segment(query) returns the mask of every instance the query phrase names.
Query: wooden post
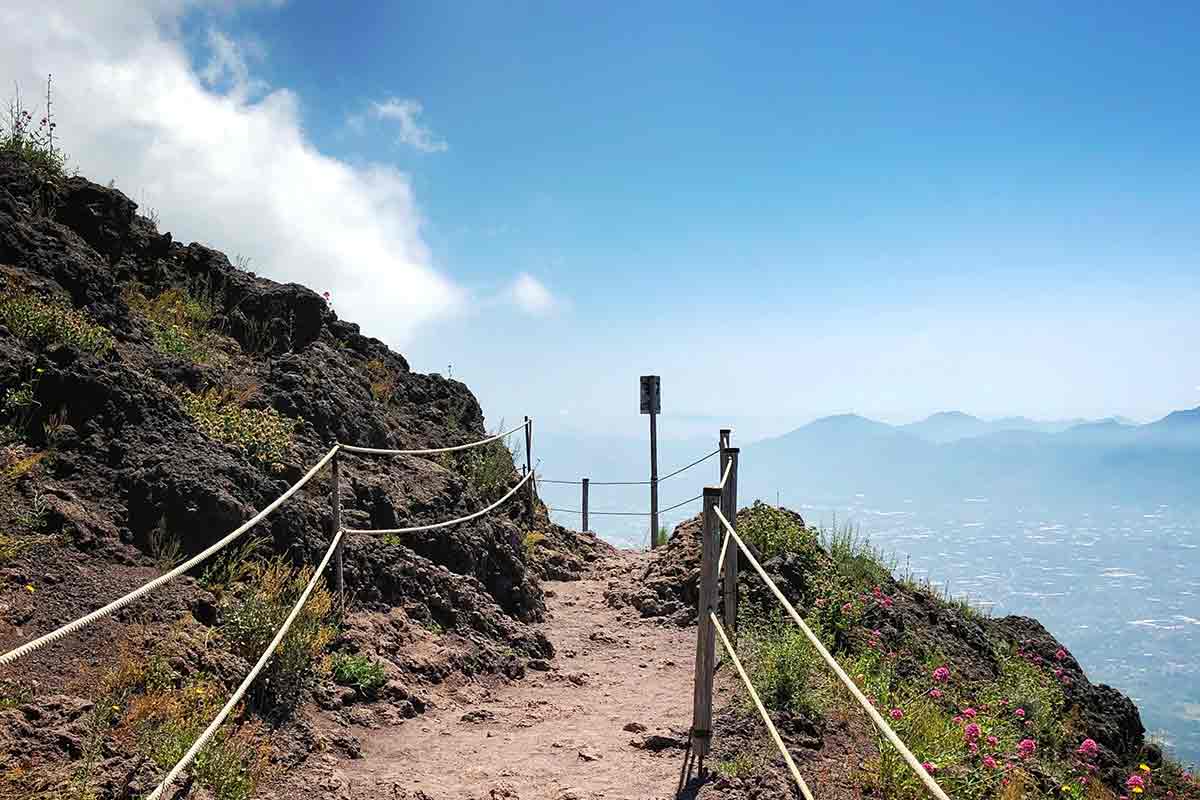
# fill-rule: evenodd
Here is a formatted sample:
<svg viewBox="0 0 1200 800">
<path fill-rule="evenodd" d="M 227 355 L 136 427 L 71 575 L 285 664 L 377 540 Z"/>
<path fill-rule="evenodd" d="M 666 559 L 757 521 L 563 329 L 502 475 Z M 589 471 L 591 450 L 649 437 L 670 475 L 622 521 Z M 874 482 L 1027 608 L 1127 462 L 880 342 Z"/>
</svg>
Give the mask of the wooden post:
<svg viewBox="0 0 1200 800">
<path fill-rule="evenodd" d="M 530 531 L 533 531 L 535 524 L 535 478 L 530 476 L 528 486 L 527 509 L 528 522 Z M 532 425 L 529 417 L 525 415 L 525 444 L 526 462 L 525 466 L 527 475 L 531 475 L 532 471 L 531 449 L 532 435 Z"/>
<path fill-rule="evenodd" d="M 715 512 L 721 500 L 721 488 L 713 486 L 704 488 L 703 499 L 702 557 L 699 581 L 696 660 L 694 678 L 694 707 L 691 737 L 693 751 L 703 769 L 703 760 L 710 749 L 712 732 L 712 694 L 715 663 L 715 632 L 710 617 L 716 606 L 717 559 L 719 554 L 718 521 Z"/>
<path fill-rule="evenodd" d="M 651 471 L 650 476 L 651 542 L 651 549 L 655 548 L 659 530 L 658 491 L 657 444 L 656 413 L 651 410 L 650 417 Z"/>
<path fill-rule="evenodd" d="M 336 536 L 341 529 L 340 465 L 340 452 L 334 454 L 331 464 L 331 481 L 332 485 L 331 506 L 331 525 L 332 531 L 331 536 Z M 343 561 L 343 553 L 344 541 L 339 541 L 335 551 L 335 563 L 336 585 L 343 615 L 345 612 Z"/>
<path fill-rule="evenodd" d="M 590 479 L 586 477 L 582 479 L 582 501 L 581 505 L 582 519 L 582 531 L 586 532 L 590 530 L 589 525 L 589 483 Z"/>
<path fill-rule="evenodd" d="M 728 448 L 730 444 L 730 439 L 731 429 L 719 429 L 719 447 L 722 449 Z"/>
<path fill-rule="evenodd" d="M 739 549 L 736 542 L 731 541 L 726 551 L 724 567 L 724 621 L 727 634 L 736 642 L 737 617 L 738 613 Z M 737 528 L 736 518 L 738 505 L 737 494 L 737 485 L 739 448 L 726 448 L 730 472 L 722 497 L 722 513 L 733 528 Z M 724 532 L 721 532 L 720 539 L 724 539 Z"/>
</svg>

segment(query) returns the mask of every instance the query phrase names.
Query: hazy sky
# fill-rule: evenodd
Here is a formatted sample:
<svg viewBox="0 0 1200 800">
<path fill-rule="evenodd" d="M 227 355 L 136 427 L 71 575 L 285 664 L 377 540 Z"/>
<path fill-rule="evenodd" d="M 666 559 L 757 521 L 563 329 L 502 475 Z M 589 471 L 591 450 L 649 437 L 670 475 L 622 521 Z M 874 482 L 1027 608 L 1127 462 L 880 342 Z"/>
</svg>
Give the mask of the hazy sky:
<svg viewBox="0 0 1200 800">
<path fill-rule="evenodd" d="M 163 228 L 251 258 L 257 272 L 331 291 L 339 313 L 397 347 L 422 371 L 452 371 L 474 389 L 492 419 L 532 414 L 550 428 L 637 428 L 637 375 L 663 374 L 665 427 L 678 434 L 728 420 L 750 435 L 782 431 L 821 414 L 852 411 L 899 422 L 951 407 L 982 415 L 1154 417 L 1200 403 L 1196 342 L 1200 340 L 1200 8 L 1193 3 L 1008 3 L 712 4 L 398 4 L 254 3 L 133 0 L 119 4 L 6 3 L 0 14 L 0 73 L 34 95 L 40 75 L 55 72 L 61 136 L 82 172 L 158 209 Z"/>
</svg>

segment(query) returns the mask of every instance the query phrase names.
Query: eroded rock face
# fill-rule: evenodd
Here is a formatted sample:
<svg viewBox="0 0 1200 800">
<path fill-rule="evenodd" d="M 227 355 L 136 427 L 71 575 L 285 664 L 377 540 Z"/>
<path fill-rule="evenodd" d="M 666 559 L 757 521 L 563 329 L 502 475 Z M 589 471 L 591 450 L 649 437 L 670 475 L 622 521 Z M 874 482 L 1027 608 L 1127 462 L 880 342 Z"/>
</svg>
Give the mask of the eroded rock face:
<svg viewBox="0 0 1200 800">
<path fill-rule="evenodd" d="M 51 298 L 80 310 L 114 336 L 115 348 L 100 356 L 63 344 L 43 345 L 21 339 L 0 325 L 0 395 L 27 385 L 34 401 L 23 411 L 21 448 L 50 454 L 8 488 L 0 503 L 1 525 L 36 502 L 60 537 L 37 553 L 0 566 L 0 650 L 6 650 L 146 581 L 152 537 L 157 528 L 177 536 L 184 556 L 202 550 L 279 496 L 337 441 L 382 448 L 415 448 L 468 442 L 485 436 L 481 407 L 464 384 L 438 376 L 414 373 L 404 358 L 340 318 L 318 292 L 295 284 L 280 284 L 234 267 L 222 253 L 200 244 L 181 245 L 136 213 L 137 205 L 120 192 L 77 177 L 47 185 L 11 156 L 0 155 L 0 293 Z M 381 537 L 349 536 L 345 542 L 347 592 L 373 613 L 400 613 L 399 628 L 428 625 L 456 640 L 455 657 L 429 670 L 522 674 L 525 660 L 550 656 L 550 643 L 525 626 L 544 614 L 543 594 L 524 557 L 524 504 L 517 504 L 467 524 L 385 541 Z M 341 497 L 346 527 L 401 527 L 467 515 L 489 502 L 454 463 L 414 457 L 345 458 L 342 462 Z M 180 402 L 181 391 L 202 392 L 214 386 L 238 391 L 245 409 L 271 409 L 296 421 L 292 447 L 274 468 L 202 433 Z M 129 308 L 131 289 L 152 298 L 169 289 L 183 289 L 211 304 L 214 358 L 195 360 L 156 348 L 154 326 Z M 330 486 L 327 474 L 305 488 L 256 529 L 274 551 L 301 563 L 315 563 L 330 539 Z M 142 607 L 135 603 L 126 617 L 96 629 L 95 639 L 69 639 L 30 658 L 31 675 L 44 666 L 40 694 L 63 687 L 92 647 L 111 647 Z M 189 581 L 157 599 L 208 626 L 215 621 L 214 603 Z M 36 729 L 24 715 L 6 710 L 0 732 L 4 748 L 24 738 L 12 730 Z M 12 411 L 0 413 L 0 424 L 16 423 Z M 24 585 L 46 574 L 33 595 Z"/>
</svg>

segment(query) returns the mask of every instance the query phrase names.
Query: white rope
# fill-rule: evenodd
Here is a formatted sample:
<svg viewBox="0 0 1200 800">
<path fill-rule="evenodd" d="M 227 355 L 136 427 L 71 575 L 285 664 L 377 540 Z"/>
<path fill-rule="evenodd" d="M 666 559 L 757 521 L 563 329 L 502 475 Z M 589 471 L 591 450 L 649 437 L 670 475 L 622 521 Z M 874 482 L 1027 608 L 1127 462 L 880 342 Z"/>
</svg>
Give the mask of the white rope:
<svg viewBox="0 0 1200 800">
<path fill-rule="evenodd" d="M 826 663 L 835 673 L 875 724 L 905 760 L 930 792 L 940 800 L 951 800 L 901 740 L 891 727 L 858 688 L 811 630 L 756 559 L 717 507 L 713 507 L 716 516 L 756 570 Z"/>
<path fill-rule="evenodd" d="M 323 558 L 296 604 L 273 639 L 244 680 L 210 724 L 154 791 L 147 796 L 147 800 L 158 800 L 180 774 L 194 759 L 215 734 L 227 717 L 242 699 L 249 687 L 265 666 L 280 644 L 302 609 L 326 567 L 342 537 L 342 532 L 338 531 L 334 536 Z"/>
<path fill-rule="evenodd" d="M 730 475 L 733 462 L 731 458 L 727 463 L 727 464 L 722 477 L 719 484 L 717 488 L 724 489 L 726 483 Z"/>
<path fill-rule="evenodd" d="M 75 632 L 120 609 L 191 569 L 231 543 L 266 517 L 314 477 L 318 471 L 328 463 L 340 449 L 336 444 L 320 461 L 282 495 L 245 523 L 221 540 L 173 569 L 109 604 L 0 656 L 0 666 L 7 665 L 40 648 Z"/>
<path fill-rule="evenodd" d="M 782 754 L 792 775 L 806 800 L 814 800 L 812 793 L 803 779 L 791 755 L 783 741 L 746 672 L 716 615 L 710 611 L 710 619 L 734 666 L 746 687 L 749 694 L 776 745 Z"/>
<path fill-rule="evenodd" d="M 727 550 L 730 540 L 729 532 L 727 532 L 723 539 L 718 562 L 718 577 L 722 574 L 725 567 Z"/>
<path fill-rule="evenodd" d="M 457 451 L 473 448 L 492 442 L 510 435 L 526 427 L 527 423 L 523 423 L 508 431 L 471 443 L 455 446 L 439 448 L 400 450 L 359 447 L 346 445 L 341 445 L 342 450 L 349 453 L 383 455 L 426 455 Z"/>
<path fill-rule="evenodd" d="M 346 534 L 360 534 L 381 535 L 409 533 L 446 527 L 466 522 L 479 517 L 493 510 L 503 504 L 510 498 L 535 474 L 531 472 L 525 475 L 505 496 L 486 508 L 464 517 L 447 521 L 425 525 L 404 528 L 371 530 L 343 529 Z"/>
</svg>

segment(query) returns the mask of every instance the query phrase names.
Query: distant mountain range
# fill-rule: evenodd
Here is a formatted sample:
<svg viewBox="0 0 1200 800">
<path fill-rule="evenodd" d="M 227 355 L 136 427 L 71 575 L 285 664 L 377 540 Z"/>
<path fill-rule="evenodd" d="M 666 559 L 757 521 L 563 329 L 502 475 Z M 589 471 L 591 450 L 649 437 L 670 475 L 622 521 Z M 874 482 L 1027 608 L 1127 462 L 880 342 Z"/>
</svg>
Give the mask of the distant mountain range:
<svg viewBox="0 0 1200 800">
<path fill-rule="evenodd" d="M 895 426 L 851 414 L 822 418 L 785 435 L 748 445 L 742 458 L 741 487 L 766 499 L 779 490 L 813 499 L 837 500 L 859 494 L 888 501 L 952 501 L 969 496 L 1048 504 L 1108 501 L 1115 503 L 1200 503 L 1200 408 L 1175 412 L 1155 422 L 1140 425 L 1126 419 L 1039 421 L 1016 417 L 988 421 L 957 411 L 937 413 L 920 422 Z"/>
</svg>

